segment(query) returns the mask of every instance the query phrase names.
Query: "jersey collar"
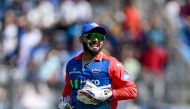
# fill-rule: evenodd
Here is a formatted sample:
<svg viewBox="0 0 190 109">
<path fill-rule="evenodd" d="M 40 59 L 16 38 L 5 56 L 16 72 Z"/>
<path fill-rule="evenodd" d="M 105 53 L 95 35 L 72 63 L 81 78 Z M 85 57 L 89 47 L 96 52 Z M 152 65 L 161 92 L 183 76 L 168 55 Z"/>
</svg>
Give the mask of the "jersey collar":
<svg viewBox="0 0 190 109">
<path fill-rule="evenodd" d="M 96 60 L 101 61 L 103 57 L 104 54 L 101 50 L 97 55 L 94 60 Z M 83 52 L 77 56 L 76 59 L 77 60 L 82 60 L 82 58 Z"/>
</svg>

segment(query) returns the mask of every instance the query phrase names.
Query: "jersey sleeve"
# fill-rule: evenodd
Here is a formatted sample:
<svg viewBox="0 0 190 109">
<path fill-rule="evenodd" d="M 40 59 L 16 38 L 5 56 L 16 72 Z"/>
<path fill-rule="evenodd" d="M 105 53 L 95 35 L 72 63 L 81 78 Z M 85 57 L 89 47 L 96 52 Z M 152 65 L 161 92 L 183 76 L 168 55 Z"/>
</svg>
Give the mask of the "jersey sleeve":
<svg viewBox="0 0 190 109">
<path fill-rule="evenodd" d="M 68 95 L 70 95 L 71 97 L 72 86 L 71 86 L 69 77 L 67 72 L 66 70 L 65 83 L 66 83 L 64 88 L 63 91 L 62 95 L 65 97 Z"/>
<path fill-rule="evenodd" d="M 132 99 L 136 98 L 137 94 L 137 90 L 136 85 L 133 81 L 131 77 L 127 71 L 125 69 L 121 63 L 116 60 L 112 60 L 114 61 L 111 61 L 109 69 L 109 73 L 111 78 L 112 78 L 112 84 L 111 84 L 113 91 L 113 95 L 115 100 L 123 100 Z"/>
</svg>

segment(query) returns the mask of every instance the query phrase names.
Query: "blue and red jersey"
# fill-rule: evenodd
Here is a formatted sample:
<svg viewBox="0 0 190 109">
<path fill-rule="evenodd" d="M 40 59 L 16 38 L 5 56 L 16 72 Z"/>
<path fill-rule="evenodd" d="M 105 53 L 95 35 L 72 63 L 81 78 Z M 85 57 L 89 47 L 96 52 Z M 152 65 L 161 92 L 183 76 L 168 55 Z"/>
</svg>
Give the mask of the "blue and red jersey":
<svg viewBox="0 0 190 109">
<path fill-rule="evenodd" d="M 94 60 L 85 65 L 83 65 L 82 58 L 83 53 L 80 54 L 68 62 L 66 68 L 66 78 L 65 76 L 66 83 L 64 88 L 63 95 L 64 97 L 68 95 L 70 95 L 72 99 L 73 104 L 71 105 L 75 105 L 75 109 L 116 109 L 118 100 L 125 100 L 132 99 L 136 98 L 137 94 L 137 91 L 136 86 L 128 72 L 125 69 L 122 64 L 113 57 L 102 52 L 99 52 L 99 53 Z M 81 89 L 84 85 L 86 80 L 89 80 L 99 87 L 101 86 L 105 86 L 110 84 L 112 89 L 113 89 L 113 93 L 114 99 L 110 101 L 101 102 L 96 105 L 89 104 L 85 104 L 82 102 L 78 101 L 76 97 L 77 95 L 77 91 Z"/>
</svg>

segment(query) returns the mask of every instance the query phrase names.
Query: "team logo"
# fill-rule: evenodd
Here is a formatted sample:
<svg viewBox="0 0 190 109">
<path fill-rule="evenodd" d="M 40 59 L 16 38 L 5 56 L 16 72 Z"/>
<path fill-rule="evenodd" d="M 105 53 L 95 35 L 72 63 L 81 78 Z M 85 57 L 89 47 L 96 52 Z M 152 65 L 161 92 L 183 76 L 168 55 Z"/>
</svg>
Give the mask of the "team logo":
<svg viewBox="0 0 190 109">
<path fill-rule="evenodd" d="M 130 81 L 131 80 L 130 75 L 126 72 L 124 72 L 122 76 L 123 79 L 127 81 Z"/>
<path fill-rule="evenodd" d="M 100 69 L 98 68 L 94 68 L 93 70 L 92 68 L 92 73 L 96 76 L 100 71 Z"/>
</svg>

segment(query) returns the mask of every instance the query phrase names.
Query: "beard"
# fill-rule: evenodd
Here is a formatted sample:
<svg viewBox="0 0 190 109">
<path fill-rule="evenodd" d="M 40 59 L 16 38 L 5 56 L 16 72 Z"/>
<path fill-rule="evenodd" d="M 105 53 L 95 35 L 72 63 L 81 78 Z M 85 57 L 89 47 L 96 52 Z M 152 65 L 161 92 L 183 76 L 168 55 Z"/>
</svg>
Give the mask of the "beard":
<svg viewBox="0 0 190 109">
<path fill-rule="evenodd" d="M 102 49 L 102 47 L 101 45 L 98 49 L 94 49 L 89 46 L 94 42 L 92 42 L 89 44 L 87 44 L 87 43 L 83 41 L 83 45 L 82 43 L 84 50 L 85 51 L 86 51 L 91 54 L 93 55 L 97 55 Z"/>
</svg>

